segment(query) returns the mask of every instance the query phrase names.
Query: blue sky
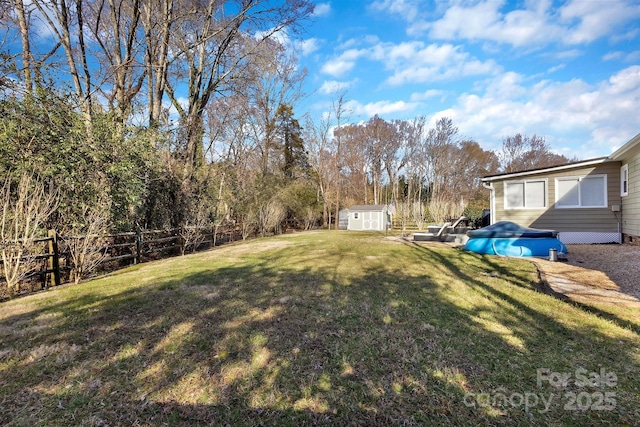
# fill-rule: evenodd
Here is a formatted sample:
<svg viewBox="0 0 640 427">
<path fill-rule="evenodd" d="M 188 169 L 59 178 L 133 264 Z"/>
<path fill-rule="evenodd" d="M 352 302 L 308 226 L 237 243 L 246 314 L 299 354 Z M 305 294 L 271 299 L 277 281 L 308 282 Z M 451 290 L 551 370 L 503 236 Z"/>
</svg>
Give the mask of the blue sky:
<svg viewBox="0 0 640 427">
<path fill-rule="evenodd" d="M 555 152 L 584 159 L 608 155 L 640 131 L 640 0 L 501 1 L 336 0 L 316 3 L 314 22 L 307 24 L 300 55 L 301 63 L 309 72 L 306 89 L 310 95 L 297 107 L 317 117 L 329 110 L 332 99 L 344 91 L 350 122 L 365 121 L 376 114 L 385 119 L 410 119 L 424 115 L 434 122 L 438 117 L 449 116 L 460 131 L 460 136 L 478 141 L 485 149 L 498 149 L 504 137 L 518 133 L 543 136 Z"/>
</svg>

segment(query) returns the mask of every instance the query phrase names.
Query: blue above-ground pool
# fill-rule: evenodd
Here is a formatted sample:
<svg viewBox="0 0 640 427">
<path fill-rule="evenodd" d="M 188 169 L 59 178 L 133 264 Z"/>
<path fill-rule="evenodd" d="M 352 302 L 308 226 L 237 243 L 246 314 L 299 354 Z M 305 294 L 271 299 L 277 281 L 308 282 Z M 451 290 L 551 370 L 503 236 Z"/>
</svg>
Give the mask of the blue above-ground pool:
<svg viewBox="0 0 640 427">
<path fill-rule="evenodd" d="M 556 249 L 559 255 L 568 253 L 566 246 L 557 238 L 557 232 L 553 230 L 545 230 L 522 227 L 512 222 L 502 221 L 480 229 L 467 231 L 469 239 L 465 245 L 465 249 L 471 251 L 482 254 L 516 257 L 548 257 L 551 249 Z"/>
</svg>

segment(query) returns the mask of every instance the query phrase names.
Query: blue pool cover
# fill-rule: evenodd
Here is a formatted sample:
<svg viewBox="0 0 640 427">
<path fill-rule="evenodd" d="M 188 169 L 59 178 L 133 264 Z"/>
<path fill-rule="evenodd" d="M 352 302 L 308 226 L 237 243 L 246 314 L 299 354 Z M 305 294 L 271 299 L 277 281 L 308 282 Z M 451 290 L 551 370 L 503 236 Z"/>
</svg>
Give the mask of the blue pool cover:
<svg viewBox="0 0 640 427">
<path fill-rule="evenodd" d="M 552 230 L 542 230 L 523 227 L 511 222 L 503 221 L 484 228 L 467 232 L 469 239 L 465 245 L 465 249 L 476 253 L 483 254 L 517 257 L 548 257 L 550 249 L 555 249 L 560 253 L 566 254 L 568 251 L 566 247 L 560 240 L 556 238 L 557 232 Z"/>
<path fill-rule="evenodd" d="M 480 229 L 467 231 L 467 234 L 470 238 L 477 237 L 531 237 L 535 238 L 540 237 L 556 237 L 557 233 L 556 231 L 523 227 L 513 222 L 507 221 L 502 221 Z"/>
</svg>

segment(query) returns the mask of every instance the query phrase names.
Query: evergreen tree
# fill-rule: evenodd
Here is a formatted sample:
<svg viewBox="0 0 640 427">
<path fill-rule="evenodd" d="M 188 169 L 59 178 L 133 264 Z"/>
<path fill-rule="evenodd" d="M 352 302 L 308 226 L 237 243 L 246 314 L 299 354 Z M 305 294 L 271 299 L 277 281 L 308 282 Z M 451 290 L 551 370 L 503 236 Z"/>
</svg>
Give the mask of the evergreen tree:
<svg viewBox="0 0 640 427">
<path fill-rule="evenodd" d="M 283 152 L 284 161 L 282 167 L 285 177 L 290 181 L 300 174 L 306 174 L 309 168 L 308 160 L 302 136 L 302 128 L 297 119 L 294 118 L 292 106 L 283 104 L 279 106 L 276 115 L 276 123 L 278 134 Z"/>
</svg>

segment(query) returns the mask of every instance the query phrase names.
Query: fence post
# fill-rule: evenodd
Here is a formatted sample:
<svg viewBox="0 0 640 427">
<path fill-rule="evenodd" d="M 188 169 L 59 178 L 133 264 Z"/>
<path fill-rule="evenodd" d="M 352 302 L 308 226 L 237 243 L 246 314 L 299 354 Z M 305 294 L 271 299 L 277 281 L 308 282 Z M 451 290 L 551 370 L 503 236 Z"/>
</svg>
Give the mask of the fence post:
<svg viewBox="0 0 640 427">
<path fill-rule="evenodd" d="M 51 272 L 49 274 L 50 276 L 51 286 L 56 286 L 60 285 L 60 278 L 59 255 L 57 237 L 56 231 L 53 228 L 48 231 L 48 236 L 50 239 L 48 243 L 49 256 L 48 261 L 48 268 Z"/>
<path fill-rule="evenodd" d="M 142 237 L 140 228 L 137 224 L 136 229 L 136 254 L 135 263 L 137 264 L 141 263 L 142 240 Z"/>
</svg>

